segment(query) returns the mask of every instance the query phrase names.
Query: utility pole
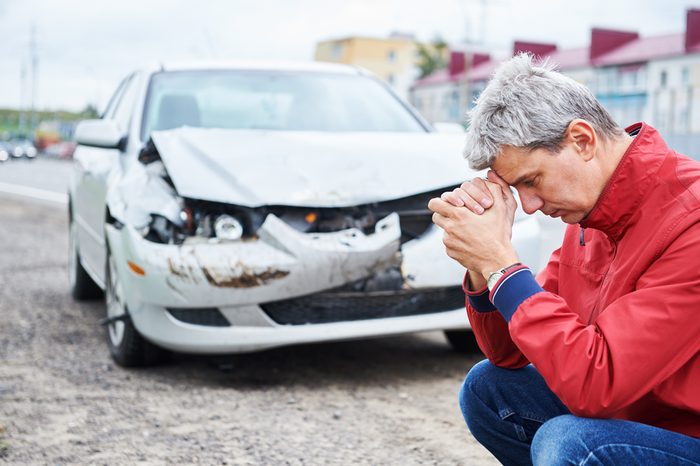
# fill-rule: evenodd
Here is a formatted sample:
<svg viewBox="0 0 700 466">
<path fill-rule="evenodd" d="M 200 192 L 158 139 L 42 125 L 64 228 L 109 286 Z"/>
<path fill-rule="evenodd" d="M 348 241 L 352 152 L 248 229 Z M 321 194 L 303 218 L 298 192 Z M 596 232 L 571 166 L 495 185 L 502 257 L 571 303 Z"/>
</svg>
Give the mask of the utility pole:
<svg viewBox="0 0 700 466">
<path fill-rule="evenodd" d="M 25 109 L 26 101 L 26 93 L 27 73 L 26 62 L 24 58 L 21 59 L 20 78 L 20 92 L 19 113 L 18 130 L 20 134 L 24 135 L 26 131 L 26 107 Z"/>
<path fill-rule="evenodd" d="M 481 0 L 481 36 L 480 41 L 483 46 L 486 42 L 486 32 L 487 12 L 487 6 L 486 4 L 487 0 Z"/>
<path fill-rule="evenodd" d="M 31 115 L 30 132 L 34 131 L 37 125 L 36 103 L 37 99 L 36 100 L 38 77 L 38 62 L 39 62 L 37 50 L 36 35 L 36 25 L 32 23 L 30 41 L 30 53 L 31 75 L 31 89 L 30 112 Z"/>
</svg>

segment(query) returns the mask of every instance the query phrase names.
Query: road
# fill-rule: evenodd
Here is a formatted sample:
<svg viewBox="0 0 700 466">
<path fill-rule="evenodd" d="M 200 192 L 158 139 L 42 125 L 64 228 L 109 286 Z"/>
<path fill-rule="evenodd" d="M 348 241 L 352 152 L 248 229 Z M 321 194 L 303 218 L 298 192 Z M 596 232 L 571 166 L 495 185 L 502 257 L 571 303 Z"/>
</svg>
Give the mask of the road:
<svg viewBox="0 0 700 466">
<path fill-rule="evenodd" d="M 0 194 L 0 315 L 4 318 L 0 327 L 0 464 L 110 464 L 365 465 L 489 465 L 498 464 L 470 436 L 459 414 L 456 397 L 462 378 L 479 357 L 452 353 L 439 332 L 363 341 L 291 347 L 247 355 L 210 357 L 179 355 L 162 367 L 128 371 L 112 364 L 98 321 L 106 314 L 103 302 L 76 303 L 69 297 L 67 273 L 67 230 L 65 206 L 60 199 L 31 198 L 30 194 Z M 56 193 L 65 192 L 69 163 L 39 160 L 31 162 L 14 161 L 0 166 L 0 188 L 19 184 Z"/>
</svg>

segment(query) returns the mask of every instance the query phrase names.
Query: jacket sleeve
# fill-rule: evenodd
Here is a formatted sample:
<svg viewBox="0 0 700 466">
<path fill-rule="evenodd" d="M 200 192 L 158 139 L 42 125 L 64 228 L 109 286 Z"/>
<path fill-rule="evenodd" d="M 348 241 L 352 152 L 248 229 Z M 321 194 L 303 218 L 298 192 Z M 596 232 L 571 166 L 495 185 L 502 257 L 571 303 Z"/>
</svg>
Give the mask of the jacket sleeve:
<svg viewBox="0 0 700 466">
<path fill-rule="evenodd" d="M 466 272 L 463 287 L 467 297 L 466 304 L 468 318 L 479 347 L 490 362 L 499 367 L 508 368 L 520 368 L 530 363 L 514 343 L 509 332 L 508 324 L 500 313 L 496 311 L 496 307 L 489 301 L 489 294 L 487 288 L 471 292 L 468 282 L 468 274 Z M 559 258 L 559 249 L 553 253 L 548 264 L 538 276 L 538 280 L 544 288 L 553 292 L 557 292 L 557 282 Z"/>
<path fill-rule="evenodd" d="M 637 281 L 636 290 L 611 303 L 592 324 L 586 325 L 556 293 L 530 287 L 525 298 L 520 300 L 507 290 L 494 300 L 500 311 L 508 306 L 507 299 L 515 299 L 516 307 L 509 324 L 510 332 L 516 345 L 536 367 L 551 388 L 575 415 L 590 417 L 609 417 L 642 397 L 692 359 L 700 349 L 700 319 L 697 314 L 700 298 L 700 269 L 695 258 L 700 257 L 700 224 L 696 224 L 680 235 Z M 530 274 L 520 274 L 522 280 L 533 280 Z M 505 283 L 501 286 L 513 288 L 518 283 Z"/>
</svg>

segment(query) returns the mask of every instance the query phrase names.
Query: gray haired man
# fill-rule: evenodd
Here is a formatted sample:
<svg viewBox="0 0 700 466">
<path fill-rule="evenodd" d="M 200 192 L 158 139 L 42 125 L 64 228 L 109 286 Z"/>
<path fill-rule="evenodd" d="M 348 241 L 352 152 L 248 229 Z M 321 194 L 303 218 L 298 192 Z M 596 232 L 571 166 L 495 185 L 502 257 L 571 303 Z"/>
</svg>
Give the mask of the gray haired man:
<svg viewBox="0 0 700 466">
<path fill-rule="evenodd" d="M 479 344 L 488 359 L 472 367 L 460 391 L 460 406 L 471 433 L 504 464 L 700 464 L 700 266 L 700 164 L 669 149 L 658 132 L 641 122 L 622 130 L 586 87 L 523 54 L 502 64 L 470 113 L 465 155 L 473 168 L 490 168 L 487 181 L 478 178 L 429 202 L 434 222 L 443 229 L 447 255 L 466 266 L 467 315 Z M 511 187 L 516 189 L 525 213 L 540 212 L 568 223 L 565 239 L 537 280 L 519 259 L 510 241 L 516 203 Z"/>
</svg>

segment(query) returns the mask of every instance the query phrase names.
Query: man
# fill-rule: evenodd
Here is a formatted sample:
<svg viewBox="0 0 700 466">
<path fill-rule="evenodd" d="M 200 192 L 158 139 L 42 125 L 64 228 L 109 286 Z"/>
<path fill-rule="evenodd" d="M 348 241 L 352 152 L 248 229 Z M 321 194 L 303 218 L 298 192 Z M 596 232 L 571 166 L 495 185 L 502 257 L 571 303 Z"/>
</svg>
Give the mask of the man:
<svg viewBox="0 0 700 466">
<path fill-rule="evenodd" d="M 700 198 L 700 164 L 670 150 L 655 129 L 641 122 L 623 131 L 585 87 L 522 54 L 501 65 L 471 112 L 465 155 L 473 169 L 491 168 L 487 181 L 478 178 L 430 202 L 434 222 L 443 229 L 447 254 L 468 269 L 464 285 L 468 297 L 467 314 L 479 345 L 488 359 L 472 367 L 460 391 L 460 406 L 471 433 L 504 464 L 641 464 L 648 465 L 700 464 Z M 530 215 L 538 210 L 569 224 L 562 244 L 536 281 L 525 264 L 520 264 L 510 240 L 516 202 L 509 187 L 516 188 L 524 211 Z"/>
</svg>

